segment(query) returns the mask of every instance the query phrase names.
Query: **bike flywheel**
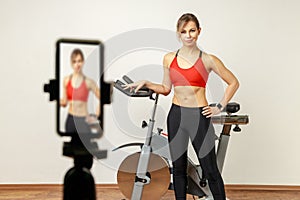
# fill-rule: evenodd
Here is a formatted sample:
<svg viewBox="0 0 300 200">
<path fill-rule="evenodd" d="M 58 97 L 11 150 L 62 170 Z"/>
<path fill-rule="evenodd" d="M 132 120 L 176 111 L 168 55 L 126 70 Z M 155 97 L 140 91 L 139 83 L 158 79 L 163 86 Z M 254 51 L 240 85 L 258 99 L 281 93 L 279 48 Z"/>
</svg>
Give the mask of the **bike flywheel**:
<svg viewBox="0 0 300 200">
<path fill-rule="evenodd" d="M 144 185 L 143 192 L 141 200 L 159 200 L 167 191 L 169 187 L 170 183 L 170 177 L 171 177 L 168 164 L 163 158 L 158 155 L 151 153 L 150 156 L 147 173 L 150 179 L 150 183 Z M 126 198 L 131 199 L 132 191 L 134 186 L 136 174 L 140 153 L 135 153 L 130 155 L 123 160 L 119 168 L 117 175 L 117 179 L 119 188 Z"/>
</svg>

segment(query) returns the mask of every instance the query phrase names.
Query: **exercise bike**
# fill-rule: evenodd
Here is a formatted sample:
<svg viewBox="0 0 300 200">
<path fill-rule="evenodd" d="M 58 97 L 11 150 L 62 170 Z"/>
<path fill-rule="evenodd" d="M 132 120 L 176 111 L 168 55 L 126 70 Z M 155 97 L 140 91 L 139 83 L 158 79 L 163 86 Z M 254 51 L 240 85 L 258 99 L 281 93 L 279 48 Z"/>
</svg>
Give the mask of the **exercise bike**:
<svg viewBox="0 0 300 200">
<path fill-rule="evenodd" d="M 118 169 L 117 178 L 119 188 L 125 197 L 132 200 L 159 200 L 169 189 L 174 189 L 171 178 L 172 170 L 171 163 L 172 165 L 168 144 L 167 134 L 163 133 L 163 129 L 158 128 L 157 132 L 153 132 L 155 120 L 156 109 L 159 95 L 146 88 L 142 88 L 136 93 L 124 88 L 125 83 L 119 80 L 117 80 L 113 86 L 130 97 L 148 97 L 152 100 L 154 100 L 154 105 L 151 117 L 148 123 L 144 121 L 141 123 L 143 128 L 148 127 L 146 141 L 143 143 L 130 143 L 119 146 L 114 151 L 131 146 L 140 146 L 141 151 L 128 156 L 122 162 Z M 220 174 L 222 171 L 223 167 L 232 125 L 235 125 L 233 131 L 240 132 L 241 130 L 239 126 L 241 124 L 248 124 L 249 120 L 248 115 L 231 115 L 240 109 L 239 103 L 229 103 L 223 111 L 227 112 L 227 115 L 224 115 L 212 117 L 212 123 L 224 125 L 220 137 L 215 138 L 219 141 L 217 149 L 217 161 Z M 187 193 L 200 198 L 213 199 L 205 177 L 202 172 L 201 166 L 196 164 L 189 158 L 187 171 L 188 177 L 188 182 Z M 128 84 L 134 82 L 128 77 L 123 75 L 123 80 Z"/>
</svg>

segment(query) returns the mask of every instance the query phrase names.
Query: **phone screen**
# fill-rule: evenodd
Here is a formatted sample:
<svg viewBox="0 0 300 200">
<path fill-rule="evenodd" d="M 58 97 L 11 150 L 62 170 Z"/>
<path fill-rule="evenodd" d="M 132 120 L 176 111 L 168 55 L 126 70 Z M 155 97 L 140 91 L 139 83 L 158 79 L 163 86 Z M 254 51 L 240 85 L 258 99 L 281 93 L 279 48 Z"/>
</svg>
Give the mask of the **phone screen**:
<svg viewBox="0 0 300 200">
<path fill-rule="evenodd" d="M 67 136 L 72 136 L 75 134 L 83 134 L 98 137 L 102 132 L 102 120 L 103 116 L 100 93 L 101 95 L 101 83 L 100 83 L 103 70 L 103 47 L 100 41 L 82 40 L 61 39 L 56 42 L 56 77 L 58 81 L 58 90 L 59 96 L 57 106 L 57 131 L 60 135 Z"/>
</svg>

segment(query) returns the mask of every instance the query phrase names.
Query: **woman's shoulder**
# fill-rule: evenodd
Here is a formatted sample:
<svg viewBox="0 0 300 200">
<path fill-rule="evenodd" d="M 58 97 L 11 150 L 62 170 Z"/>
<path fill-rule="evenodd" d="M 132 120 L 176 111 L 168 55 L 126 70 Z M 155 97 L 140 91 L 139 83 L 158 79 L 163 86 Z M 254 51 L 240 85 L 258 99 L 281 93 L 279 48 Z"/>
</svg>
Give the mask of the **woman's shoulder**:
<svg viewBox="0 0 300 200">
<path fill-rule="evenodd" d="M 164 59 L 173 59 L 175 56 L 177 51 L 172 51 L 174 52 L 169 52 L 164 55 Z"/>
<path fill-rule="evenodd" d="M 85 82 L 88 87 L 91 87 L 97 83 L 91 78 L 85 76 Z"/>
<path fill-rule="evenodd" d="M 210 71 L 216 66 L 220 63 L 222 63 L 222 62 L 216 55 L 209 53 L 203 52 L 202 56 L 202 60 L 208 71 Z"/>
<path fill-rule="evenodd" d="M 203 52 L 204 57 L 205 57 L 211 60 L 220 60 L 215 54 Z"/>
<path fill-rule="evenodd" d="M 175 52 L 169 52 L 164 55 L 164 59 L 163 62 L 165 67 L 169 67 L 171 63 L 175 57 L 177 51 L 173 51 Z"/>
<path fill-rule="evenodd" d="M 63 80 L 64 84 L 67 84 L 69 81 L 71 77 L 71 75 L 67 75 L 69 76 L 65 76 Z"/>
<path fill-rule="evenodd" d="M 208 53 L 202 50 L 201 49 L 202 53 L 202 59 L 213 61 L 217 61 L 220 60 L 217 56 L 211 53 Z"/>
</svg>

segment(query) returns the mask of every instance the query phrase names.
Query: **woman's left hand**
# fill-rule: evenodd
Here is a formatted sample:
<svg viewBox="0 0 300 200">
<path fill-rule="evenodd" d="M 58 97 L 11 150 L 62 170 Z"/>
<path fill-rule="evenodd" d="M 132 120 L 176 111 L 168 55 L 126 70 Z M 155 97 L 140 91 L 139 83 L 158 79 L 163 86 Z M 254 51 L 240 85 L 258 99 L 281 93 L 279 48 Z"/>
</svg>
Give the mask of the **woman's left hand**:
<svg viewBox="0 0 300 200">
<path fill-rule="evenodd" d="M 87 124 L 93 124 L 98 123 L 98 120 L 96 115 L 91 114 L 85 117 L 87 118 L 85 120 Z"/>
<path fill-rule="evenodd" d="M 202 114 L 205 116 L 207 117 L 205 118 L 209 118 L 220 113 L 222 111 L 217 107 L 215 107 L 207 106 L 203 108 Z"/>
</svg>

